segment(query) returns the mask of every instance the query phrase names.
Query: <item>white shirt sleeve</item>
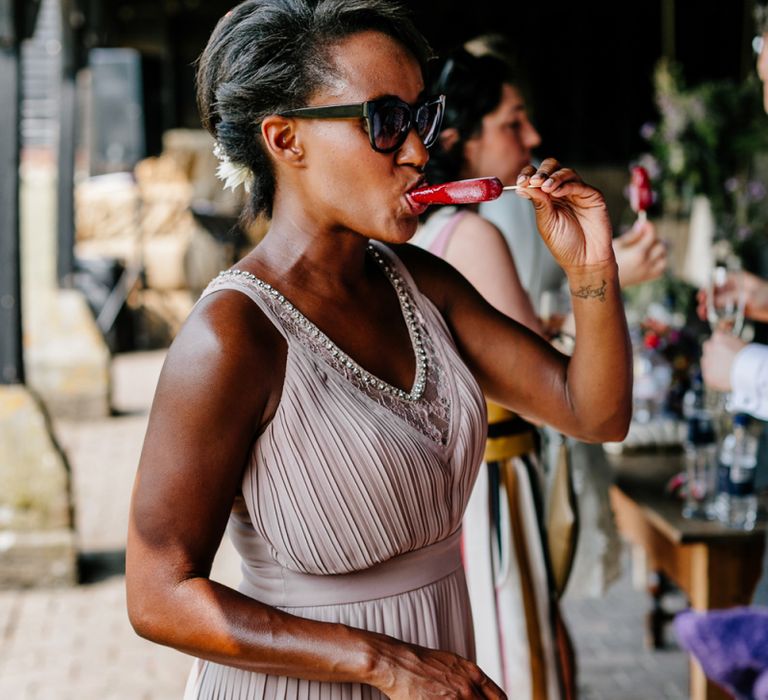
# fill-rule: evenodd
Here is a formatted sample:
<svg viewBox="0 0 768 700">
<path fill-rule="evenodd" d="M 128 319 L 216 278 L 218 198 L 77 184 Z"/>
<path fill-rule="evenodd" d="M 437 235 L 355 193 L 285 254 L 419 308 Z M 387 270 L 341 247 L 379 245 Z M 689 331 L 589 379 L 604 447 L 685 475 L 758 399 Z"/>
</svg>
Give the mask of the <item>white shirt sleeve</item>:
<svg viewBox="0 0 768 700">
<path fill-rule="evenodd" d="M 747 413 L 761 420 L 768 420 L 768 346 L 754 343 L 746 346 L 736 355 L 731 371 L 731 382 L 732 390 L 728 404 L 729 410 L 734 413 Z"/>
</svg>

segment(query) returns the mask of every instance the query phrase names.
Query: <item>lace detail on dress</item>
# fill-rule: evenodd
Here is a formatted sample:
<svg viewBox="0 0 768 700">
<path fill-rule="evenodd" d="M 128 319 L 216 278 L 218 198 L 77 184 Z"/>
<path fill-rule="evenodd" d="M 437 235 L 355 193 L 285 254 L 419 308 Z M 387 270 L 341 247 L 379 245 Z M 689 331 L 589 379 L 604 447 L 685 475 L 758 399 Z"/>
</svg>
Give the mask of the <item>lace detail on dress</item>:
<svg viewBox="0 0 768 700">
<path fill-rule="evenodd" d="M 368 247 L 369 252 L 382 267 L 397 293 L 416 359 L 416 374 L 414 384 L 410 392 L 395 387 L 376 377 L 360 366 L 308 319 L 278 290 L 250 273 L 238 269 L 221 272 L 208 286 L 204 295 L 229 282 L 237 282 L 257 290 L 287 334 L 296 339 L 300 345 L 322 360 L 360 391 L 436 443 L 444 446 L 448 443 L 451 418 L 450 383 L 436 348 L 431 329 L 427 324 L 413 297 L 413 290 L 393 266 L 373 247 Z"/>
</svg>

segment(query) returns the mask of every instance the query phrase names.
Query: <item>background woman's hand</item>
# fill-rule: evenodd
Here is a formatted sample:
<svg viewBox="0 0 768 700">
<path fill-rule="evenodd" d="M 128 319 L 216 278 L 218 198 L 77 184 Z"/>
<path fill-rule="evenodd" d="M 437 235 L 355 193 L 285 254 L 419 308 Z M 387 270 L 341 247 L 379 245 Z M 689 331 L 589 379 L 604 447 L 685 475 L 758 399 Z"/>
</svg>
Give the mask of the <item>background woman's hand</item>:
<svg viewBox="0 0 768 700">
<path fill-rule="evenodd" d="M 377 660 L 375 674 L 377 680 L 374 685 L 392 700 L 447 698 L 466 700 L 482 699 L 505 700 L 507 696 L 495 683 L 486 676 L 476 664 L 453 653 L 402 643 L 381 635 L 374 643 L 374 656 Z"/>
<path fill-rule="evenodd" d="M 702 350 L 701 366 L 703 378 L 706 384 L 713 389 L 726 392 L 731 390 L 731 371 L 737 354 L 746 346 L 745 342 L 730 333 L 716 330 L 711 337 L 703 343 Z"/>
<path fill-rule="evenodd" d="M 542 162 L 538 170 L 532 166 L 525 167 L 516 181 L 521 186 L 542 184 L 541 188 L 518 189 L 518 195 L 532 200 L 539 230 L 559 265 L 567 271 L 571 268 L 603 264 L 614 260 L 611 227 L 604 198 L 600 192 L 583 182 L 573 170 L 561 167 L 557 160 L 549 158 Z"/>
<path fill-rule="evenodd" d="M 743 295 L 745 317 L 758 321 L 768 322 L 768 281 L 745 271 L 729 272 L 725 284 L 716 288 L 715 293 L 714 305 L 717 307 L 736 302 L 739 294 Z M 697 310 L 699 317 L 703 320 L 707 320 L 708 289 L 700 289 L 697 295 Z"/>
<path fill-rule="evenodd" d="M 664 241 L 658 238 L 656 227 L 649 221 L 643 222 L 639 220 L 630 230 L 613 240 L 613 247 L 619 269 L 620 285 L 626 287 L 657 279 L 666 270 L 667 260 L 667 247 Z"/>
</svg>

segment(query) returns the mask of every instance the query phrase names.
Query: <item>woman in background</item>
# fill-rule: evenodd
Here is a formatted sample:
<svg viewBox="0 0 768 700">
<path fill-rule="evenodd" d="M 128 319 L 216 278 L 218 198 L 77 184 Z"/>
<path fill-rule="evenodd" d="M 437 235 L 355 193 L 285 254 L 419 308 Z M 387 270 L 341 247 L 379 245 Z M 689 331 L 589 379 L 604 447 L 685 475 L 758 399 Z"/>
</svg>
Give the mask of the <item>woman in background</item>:
<svg viewBox="0 0 768 700">
<path fill-rule="evenodd" d="M 621 543 L 610 507 L 608 490 L 614 476 L 601 445 L 585 443 L 571 438 L 565 440 L 566 451 L 562 450 L 563 438 L 554 431 L 547 430 L 545 462 L 555 465 L 567 455 L 570 462 L 579 518 L 578 542 L 565 593 L 571 597 L 602 597 L 609 586 L 620 574 Z M 505 192 L 498 200 L 480 204 L 479 213 L 499 228 L 516 260 L 522 285 L 528 293 L 534 308 L 551 330 L 560 329 L 564 347 L 570 346 L 573 332 L 572 320 L 568 316 L 567 294 L 562 294 L 566 283 L 565 275 L 542 240 L 536 225 L 534 210 L 530 203 Z M 525 97 L 527 90 L 510 41 L 502 35 L 486 35 L 467 42 L 466 47 L 474 56 L 493 55 L 510 67 L 513 83 L 518 88 L 517 113 L 519 138 L 508 143 L 508 169 L 501 176 L 505 184 L 514 184 L 514 170 L 531 162 L 533 149 L 540 145 L 541 139 L 530 119 Z M 632 229 L 612 240 L 622 289 L 656 279 L 663 274 L 667 264 L 667 246 L 658 236 L 653 222 L 637 220 Z"/>
<path fill-rule="evenodd" d="M 573 666 L 567 634 L 560 617 L 556 597 L 556 586 L 547 545 L 544 504 L 545 478 L 538 456 L 539 441 L 536 429 L 521 417 L 493 402 L 488 402 L 488 437 L 484 467 L 480 472 L 464 518 L 464 562 L 474 619 L 478 663 L 511 697 L 535 700 L 554 700 L 574 696 Z M 511 169 L 525 166 L 509 156 L 519 141 L 533 147 L 540 139 L 530 123 L 521 118 L 519 89 L 510 82 L 506 64 L 491 56 L 476 58 L 461 50 L 442 61 L 431 88 L 446 95 L 446 110 L 438 142 L 426 167 L 430 183 L 494 175 L 506 180 L 515 177 Z M 462 273 L 493 306 L 541 335 L 545 333 L 522 286 L 509 247 L 497 227 L 477 213 L 478 206 L 446 207 L 431 211 L 412 241 L 441 257 Z"/>
</svg>

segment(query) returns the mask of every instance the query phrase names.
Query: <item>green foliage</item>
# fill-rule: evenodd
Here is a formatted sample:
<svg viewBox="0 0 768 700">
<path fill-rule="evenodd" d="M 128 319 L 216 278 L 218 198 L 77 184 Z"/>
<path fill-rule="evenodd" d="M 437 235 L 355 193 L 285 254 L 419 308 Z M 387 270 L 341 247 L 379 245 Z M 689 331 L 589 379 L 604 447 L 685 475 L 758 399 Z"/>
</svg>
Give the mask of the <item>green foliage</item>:
<svg viewBox="0 0 768 700">
<path fill-rule="evenodd" d="M 624 289 L 623 292 L 628 308 L 644 312 L 653 304 L 660 304 L 674 315 L 675 322 L 679 327 L 694 316 L 696 288 L 688 283 L 669 274 L 665 274 L 657 279 Z M 631 318 L 630 320 L 635 322 L 639 319 Z"/>
<path fill-rule="evenodd" d="M 763 109 L 760 83 L 756 77 L 739 84 L 732 81 L 713 81 L 689 88 L 685 86 L 679 66 L 662 60 L 655 70 L 656 101 L 660 118 L 657 125 L 647 124 L 640 130 L 650 144 L 650 153 L 640 158 L 640 162 L 648 168 L 660 198 L 665 215 L 688 216 L 694 195 L 705 195 L 710 199 L 717 227 L 716 237 L 729 241 L 736 250 L 754 236 L 766 237 L 768 225 L 768 212 L 765 183 L 755 178 L 755 156 L 768 152 L 768 118 Z"/>
</svg>

